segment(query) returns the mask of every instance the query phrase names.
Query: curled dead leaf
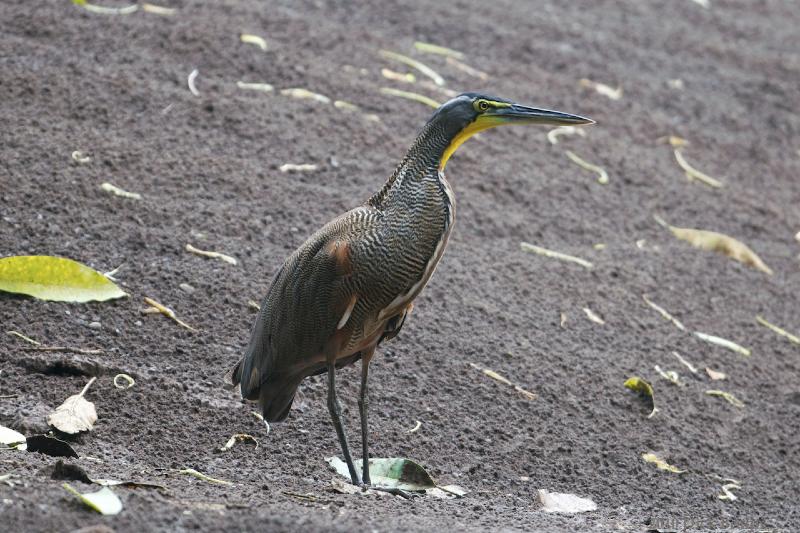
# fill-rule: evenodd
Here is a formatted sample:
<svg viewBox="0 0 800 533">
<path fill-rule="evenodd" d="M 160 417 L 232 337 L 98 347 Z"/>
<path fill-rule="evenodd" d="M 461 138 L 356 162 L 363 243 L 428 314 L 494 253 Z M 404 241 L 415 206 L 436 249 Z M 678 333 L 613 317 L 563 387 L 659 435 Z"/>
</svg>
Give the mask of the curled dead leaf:
<svg viewBox="0 0 800 533">
<path fill-rule="evenodd" d="M 49 424 L 64 433 L 73 434 L 91 430 L 98 417 L 93 403 L 86 400 L 84 396 L 89 387 L 93 384 L 96 379 L 94 376 L 80 393 L 69 397 L 49 415 L 47 420 Z"/>
</svg>

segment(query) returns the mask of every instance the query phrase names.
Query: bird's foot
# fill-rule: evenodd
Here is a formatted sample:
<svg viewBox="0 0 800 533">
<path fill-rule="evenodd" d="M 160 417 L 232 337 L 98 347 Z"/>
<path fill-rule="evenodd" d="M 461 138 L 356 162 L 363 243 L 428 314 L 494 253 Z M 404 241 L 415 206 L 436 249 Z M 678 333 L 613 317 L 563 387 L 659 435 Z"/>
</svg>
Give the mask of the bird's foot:
<svg viewBox="0 0 800 533">
<path fill-rule="evenodd" d="M 411 499 L 414 497 L 419 496 L 419 494 L 415 493 L 402 489 L 394 487 L 384 487 L 367 484 L 361 484 L 362 491 L 372 490 L 376 491 L 385 492 L 394 495 L 399 496 L 405 499 Z"/>
</svg>

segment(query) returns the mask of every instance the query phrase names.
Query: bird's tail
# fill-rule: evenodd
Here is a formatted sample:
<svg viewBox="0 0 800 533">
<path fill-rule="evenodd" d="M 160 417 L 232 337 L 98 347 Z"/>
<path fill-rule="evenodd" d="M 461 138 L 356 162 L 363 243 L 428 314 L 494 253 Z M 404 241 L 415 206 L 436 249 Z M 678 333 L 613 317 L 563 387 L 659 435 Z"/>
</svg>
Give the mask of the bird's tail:
<svg viewBox="0 0 800 533">
<path fill-rule="evenodd" d="M 268 422 L 279 422 L 285 420 L 291 408 L 300 381 L 292 379 L 268 379 L 264 382 L 256 384 L 250 383 L 242 384 L 242 371 L 246 357 L 244 357 L 232 368 L 227 372 L 224 379 L 227 387 L 233 389 L 239 387 L 243 399 L 254 401 L 258 400 L 264 419 Z"/>
</svg>

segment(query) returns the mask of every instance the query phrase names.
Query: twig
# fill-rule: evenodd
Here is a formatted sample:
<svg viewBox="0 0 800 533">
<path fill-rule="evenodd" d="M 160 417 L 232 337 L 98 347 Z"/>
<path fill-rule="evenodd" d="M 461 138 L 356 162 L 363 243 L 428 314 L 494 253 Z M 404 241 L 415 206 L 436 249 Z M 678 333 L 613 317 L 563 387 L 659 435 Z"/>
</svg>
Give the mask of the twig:
<svg viewBox="0 0 800 533">
<path fill-rule="evenodd" d="M 564 261 L 576 263 L 588 269 L 593 268 L 593 264 L 590 262 L 580 258 L 544 248 L 531 244 L 522 241 L 520 244 L 522 251 L 534 253 L 550 258 L 558 259 Z"/>
</svg>

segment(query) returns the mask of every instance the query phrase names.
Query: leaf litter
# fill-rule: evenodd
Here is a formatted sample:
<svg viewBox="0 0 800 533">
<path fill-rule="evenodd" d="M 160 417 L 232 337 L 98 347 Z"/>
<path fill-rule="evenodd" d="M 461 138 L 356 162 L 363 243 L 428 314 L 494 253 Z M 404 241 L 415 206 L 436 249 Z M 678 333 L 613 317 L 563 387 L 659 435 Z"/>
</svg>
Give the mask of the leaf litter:
<svg viewBox="0 0 800 533">
<path fill-rule="evenodd" d="M 769 322 L 761 316 L 757 314 L 756 320 L 759 324 L 769 329 L 775 333 L 786 338 L 794 344 L 800 345 L 800 337 L 791 333 L 776 325 Z"/>
<path fill-rule="evenodd" d="M 433 108 L 436 109 L 440 107 L 441 103 L 429 97 L 417 93 L 386 87 L 382 87 L 378 90 L 383 94 L 403 98 L 421 103 Z"/>
<path fill-rule="evenodd" d="M 47 420 L 49 425 L 64 433 L 71 434 L 75 434 L 86 431 L 90 431 L 98 418 L 94 404 L 86 400 L 84 397 L 90 386 L 96 381 L 97 377 L 92 377 L 80 393 L 69 397 L 48 416 Z"/>
<path fill-rule="evenodd" d="M 405 55 L 383 49 L 378 52 L 382 58 L 399 62 L 417 70 L 422 74 L 428 77 L 438 86 L 444 86 L 445 82 L 444 78 L 429 66 L 419 61 Z"/>
<path fill-rule="evenodd" d="M 709 343 L 717 345 L 749 357 L 751 354 L 750 350 L 730 340 L 697 331 L 693 335 Z"/>
<path fill-rule="evenodd" d="M 38 255 L 36 256 L 13 256 L 0 259 L 0 291 L 24 294 L 43 300 L 82 303 L 92 301 L 103 301 L 129 296 L 101 273 L 79 262 L 60 257 Z"/>
<path fill-rule="evenodd" d="M 405 491 L 424 493 L 439 498 L 452 498 L 464 496 L 468 491 L 456 485 L 438 485 L 426 470 L 415 461 L 404 458 L 370 458 L 368 467 L 371 481 L 376 487 L 397 489 Z M 350 477 L 346 463 L 337 457 L 330 457 L 326 459 L 331 468 L 338 474 L 347 479 Z M 347 493 L 357 493 L 348 487 L 355 487 L 346 482 L 344 489 Z"/>
<path fill-rule="evenodd" d="M 637 376 L 632 376 L 624 382 L 624 386 L 629 389 L 640 394 L 650 401 L 652 409 L 647 418 L 652 418 L 659 410 L 656 406 L 654 395 L 654 390 L 651 384 L 647 381 Z"/>
<path fill-rule="evenodd" d="M 491 369 L 485 368 L 470 362 L 469 366 L 481 372 L 488 377 L 503 384 L 511 387 L 523 397 L 528 400 L 532 400 L 536 399 L 536 394 L 525 389 L 515 384 L 506 378 Z"/>
<path fill-rule="evenodd" d="M 139 193 L 135 193 L 126 191 L 107 182 L 103 182 L 100 187 L 104 191 L 113 194 L 119 197 L 127 198 L 130 199 L 139 200 L 143 197 Z"/>
<path fill-rule="evenodd" d="M 642 458 L 644 461 L 655 465 L 658 469 L 678 474 L 685 473 L 687 470 L 682 470 L 668 463 L 653 453 L 643 453 Z"/>
<path fill-rule="evenodd" d="M 589 269 L 593 268 L 593 264 L 590 262 L 580 258 L 560 252 L 544 248 L 525 242 L 521 242 L 520 245 L 522 251 L 533 253 L 546 257 L 574 263 Z"/>
<path fill-rule="evenodd" d="M 570 160 L 582 168 L 594 172 L 598 175 L 597 182 L 602 185 L 609 183 L 609 176 L 605 169 L 597 165 L 592 164 L 579 157 L 573 152 L 567 149 L 564 153 Z"/>
<path fill-rule="evenodd" d="M 568 514 L 593 511 L 597 509 L 597 505 L 593 500 L 566 493 L 550 492 L 544 489 L 538 489 L 537 494 L 539 500 L 542 506 L 542 511 L 550 513 L 563 513 Z"/>
<path fill-rule="evenodd" d="M 688 243 L 697 248 L 709 251 L 713 251 L 727 256 L 739 262 L 752 267 L 769 275 L 773 274 L 772 270 L 745 244 L 727 235 L 712 231 L 672 226 L 658 216 L 654 215 L 654 219 L 662 226 L 670 230 L 675 237 Z"/>
<path fill-rule="evenodd" d="M 622 98 L 623 94 L 623 90 L 621 86 L 615 88 L 608 85 L 584 78 L 578 81 L 581 87 L 595 90 L 596 92 L 613 100 L 618 100 Z"/>
<path fill-rule="evenodd" d="M 729 403 L 733 405 L 738 408 L 741 408 L 745 406 L 745 404 L 731 393 L 719 390 L 706 390 L 704 394 L 712 396 L 720 397 L 724 399 Z"/>
<path fill-rule="evenodd" d="M 678 164 L 684 171 L 689 181 L 697 180 L 706 185 L 713 188 L 721 188 L 725 185 L 720 181 L 706 174 L 701 172 L 690 165 L 685 159 L 679 149 L 674 149 L 674 155 Z"/>
<path fill-rule="evenodd" d="M 97 512 L 104 515 L 115 515 L 122 511 L 123 506 L 121 501 L 117 495 L 108 487 L 104 487 L 98 491 L 89 493 L 81 493 L 65 482 L 62 487 L 81 501 L 84 505 Z"/>
<path fill-rule="evenodd" d="M 221 253 L 213 251 L 208 251 L 199 249 L 187 243 L 185 247 L 186 251 L 200 256 L 219 259 L 225 262 L 233 265 L 237 265 L 238 261 L 234 257 Z"/>
<path fill-rule="evenodd" d="M 151 313 L 159 313 L 171 319 L 183 327 L 192 331 L 198 331 L 198 330 L 179 319 L 175 313 L 171 309 L 156 301 L 146 296 L 144 300 L 150 307 L 143 310 L 142 312 L 146 314 Z"/>
<path fill-rule="evenodd" d="M 268 48 L 266 40 L 261 37 L 257 35 L 242 33 L 244 34 L 240 34 L 240 38 L 241 42 L 254 45 L 259 47 L 263 51 L 267 51 Z"/>
</svg>

